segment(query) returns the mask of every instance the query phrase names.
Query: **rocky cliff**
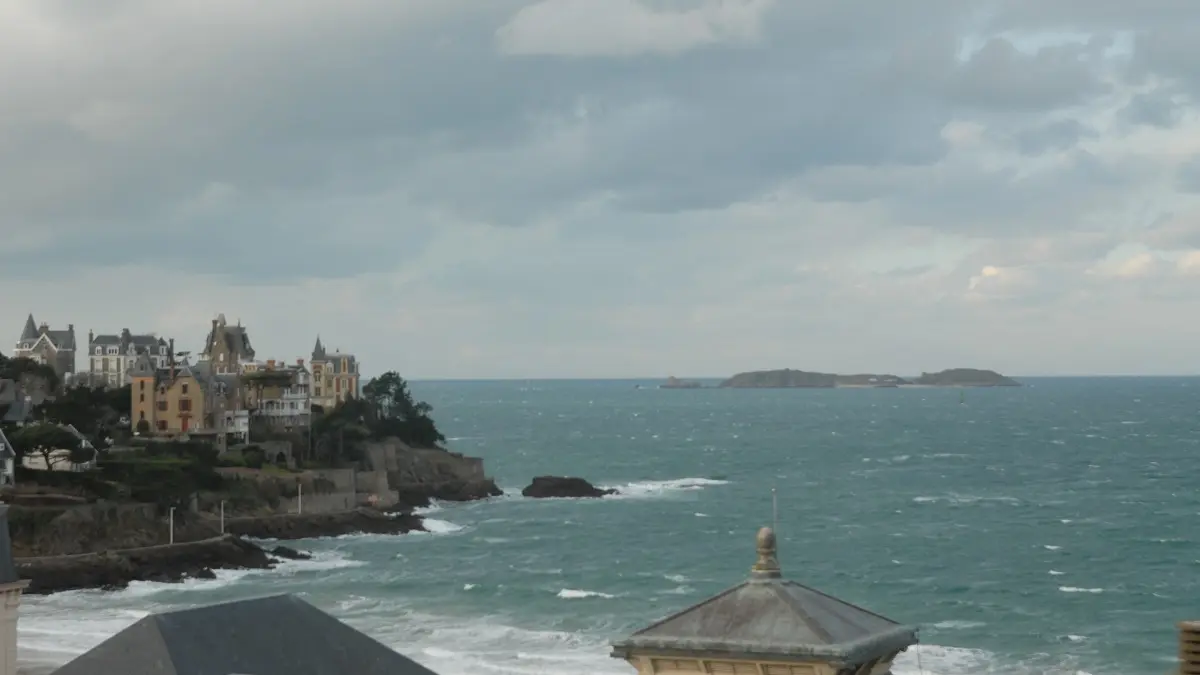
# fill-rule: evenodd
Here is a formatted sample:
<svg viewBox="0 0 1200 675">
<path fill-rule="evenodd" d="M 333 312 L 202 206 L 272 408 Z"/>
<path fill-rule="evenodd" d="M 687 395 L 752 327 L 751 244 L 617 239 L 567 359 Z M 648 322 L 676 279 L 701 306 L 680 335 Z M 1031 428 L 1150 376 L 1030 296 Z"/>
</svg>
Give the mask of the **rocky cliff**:
<svg viewBox="0 0 1200 675">
<path fill-rule="evenodd" d="M 413 448 L 396 439 L 369 444 L 365 451 L 367 464 L 374 475 L 364 480 L 374 480 L 378 490 L 386 485 L 388 499 L 394 499 L 396 503 L 414 507 L 427 505 L 431 499 L 451 501 L 470 501 L 501 495 L 502 492 L 485 472 L 482 459 L 440 449 L 421 449 Z"/>
</svg>

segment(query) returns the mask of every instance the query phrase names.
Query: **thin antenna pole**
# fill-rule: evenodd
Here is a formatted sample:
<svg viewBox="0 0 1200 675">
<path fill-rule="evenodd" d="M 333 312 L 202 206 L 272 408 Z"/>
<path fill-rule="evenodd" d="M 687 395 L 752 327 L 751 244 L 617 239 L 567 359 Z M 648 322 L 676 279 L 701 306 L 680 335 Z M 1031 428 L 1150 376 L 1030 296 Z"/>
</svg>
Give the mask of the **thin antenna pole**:
<svg viewBox="0 0 1200 675">
<path fill-rule="evenodd" d="M 772 526 L 778 537 L 778 512 L 777 489 L 773 486 L 771 490 L 772 494 L 772 503 L 773 521 Z"/>
</svg>

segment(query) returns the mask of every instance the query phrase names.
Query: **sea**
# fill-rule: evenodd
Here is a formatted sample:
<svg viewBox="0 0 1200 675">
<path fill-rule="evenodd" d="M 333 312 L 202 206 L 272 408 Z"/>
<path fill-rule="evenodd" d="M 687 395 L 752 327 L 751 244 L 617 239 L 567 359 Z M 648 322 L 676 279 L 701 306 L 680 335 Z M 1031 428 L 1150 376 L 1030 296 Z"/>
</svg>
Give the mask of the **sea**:
<svg viewBox="0 0 1200 675">
<path fill-rule="evenodd" d="M 137 583 L 119 592 L 81 591 L 24 599 L 19 625 L 20 662 L 61 665 L 149 613 L 287 591 L 302 597 L 442 675 L 632 675 L 630 666 L 609 656 L 608 643 L 744 580 L 754 560 L 757 528 L 776 523 L 783 575 L 920 629 L 921 645 L 900 656 L 894 675 L 1163 675 L 1175 663 L 1177 621 L 1200 617 L 1200 378 L 1026 379 L 1022 388 L 956 389 L 659 390 L 655 381 L 501 381 L 412 383 L 416 395 L 430 402 L 453 450 L 483 457 L 505 496 L 471 504 L 438 504 L 427 510 L 429 532 L 399 536 L 349 536 L 298 542 L 316 555 L 312 561 L 283 563 L 273 571 L 220 571 L 215 579 L 173 584 Z M 598 500 L 522 499 L 519 490 L 537 475 L 579 475 L 621 494 Z"/>
</svg>

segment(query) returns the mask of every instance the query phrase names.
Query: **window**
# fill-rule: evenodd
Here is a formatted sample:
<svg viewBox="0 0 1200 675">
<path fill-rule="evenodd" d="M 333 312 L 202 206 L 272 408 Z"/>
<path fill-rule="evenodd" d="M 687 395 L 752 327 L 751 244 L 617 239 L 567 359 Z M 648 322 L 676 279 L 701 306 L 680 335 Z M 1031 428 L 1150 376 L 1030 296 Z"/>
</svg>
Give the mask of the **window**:
<svg viewBox="0 0 1200 675">
<path fill-rule="evenodd" d="M 334 380 L 335 386 L 335 392 L 336 392 L 340 393 L 342 389 L 342 382 L 341 378 L 339 378 Z"/>
<path fill-rule="evenodd" d="M 165 431 L 167 428 L 167 422 L 164 420 L 157 420 L 156 426 L 159 431 Z"/>
<path fill-rule="evenodd" d="M 145 384 L 146 384 L 145 380 L 140 380 L 139 383 L 139 387 L 140 391 L 145 389 Z"/>
<path fill-rule="evenodd" d="M 181 393 L 186 395 L 188 392 L 188 384 L 186 383 L 182 383 L 181 386 Z"/>
<path fill-rule="evenodd" d="M 142 394 L 139 394 L 139 402 L 140 402 L 144 403 L 145 399 L 145 397 L 144 393 L 140 393 Z"/>
<path fill-rule="evenodd" d="M 225 355 L 226 354 L 222 353 L 218 355 L 218 361 L 223 362 L 225 361 Z"/>
<path fill-rule="evenodd" d="M 145 411 L 139 411 L 139 421 L 144 421 L 145 419 Z"/>
<path fill-rule="evenodd" d="M 100 355 L 98 354 L 102 354 L 102 348 L 98 346 L 95 349 L 95 354 Z"/>
<path fill-rule="evenodd" d="M 322 390 L 320 386 L 318 386 L 314 388 L 314 395 L 318 397 L 322 396 Z"/>
<path fill-rule="evenodd" d="M 160 411 L 167 411 L 167 401 L 163 400 L 157 401 L 157 409 Z"/>
<path fill-rule="evenodd" d="M 186 412 L 191 411 L 191 403 L 190 399 L 180 399 L 178 403 L 179 411 L 182 412 Z"/>
<path fill-rule="evenodd" d="M 103 358 L 102 361 L 102 366 L 101 370 L 106 373 L 109 369 L 109 359 L 107 358 Z"/>
</svg>

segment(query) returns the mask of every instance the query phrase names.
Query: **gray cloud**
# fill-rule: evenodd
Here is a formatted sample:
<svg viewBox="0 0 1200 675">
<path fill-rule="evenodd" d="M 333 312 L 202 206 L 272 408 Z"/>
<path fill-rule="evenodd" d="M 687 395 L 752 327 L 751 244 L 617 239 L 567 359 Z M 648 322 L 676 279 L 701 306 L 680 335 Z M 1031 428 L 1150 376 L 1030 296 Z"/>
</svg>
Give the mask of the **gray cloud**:
<svg viewBox="0 0 1200 675">
<path fill-rule="evenodd" d="M 51 0 L 0 7 L 0 236 L 0 276 L 34 288 L 54 270 L 60 281 L 135 265 L 219 296 L 216 284 L 316 290 L 328 312 L 369 311 L 377 334 L 439 321 L 462 332 L 439 348 L 438 366 L 452 370 L 492 352 L 532 359 L 523 343 L 550 334 L 560 359 L 626 347 L 649 363 L 664 356 L 630 337 L 656 321 L 682 323 L 715 339 L 731 335 L 719 326 L 761 321 L 785 335 L 802 327 L 831 350 L 851 348 L 833 337 L 853 328 L 821 303 L 906 321 L 966 321 L 989 303 L 1004 303 L 1010 320 L 1098 295 L 1147 294 L 1160 282 L 1156 302 L 1183 302 L 1189 287 L 1162 279 L 1128 282 L 1086 271 L 1132 244 L 1177 252 L 1200 246 L 1186 217 L 1144 226 L 1146 211 L 1195 214 L 1200 172 L 1171 158 L 1197 131 L 1191 104 L 1200 92 L 1194 1 L 1150 0 L 1135 7 L 1115 0 L 868 2 L 864 0 L 677 2 L 666 0 L 443 0 L 229 3 Z M 941 343 L 916 326 L 896 330 L 914 345 Z M 490 346 L 469 338 L 482 321 L 497 338 Z M 988 265 L 1009 270 L 967 287 Z M 555 12 L 553 21 L 531 21 L 532 7 Z"/>
</svg>

